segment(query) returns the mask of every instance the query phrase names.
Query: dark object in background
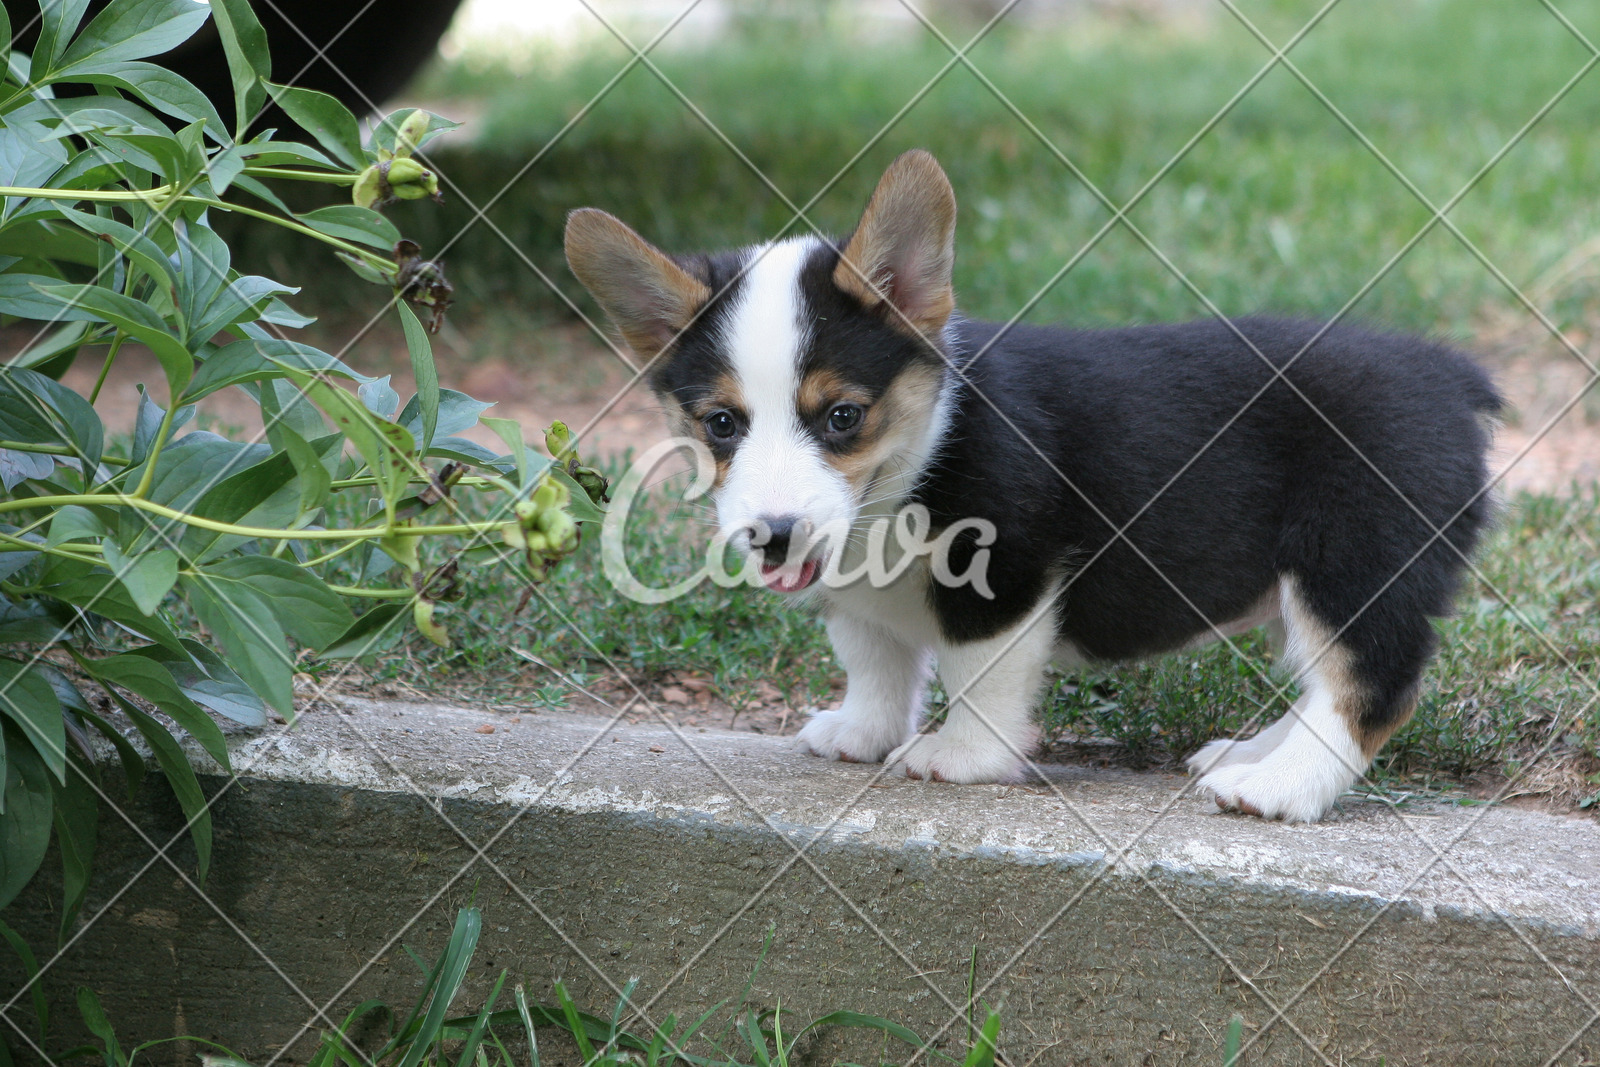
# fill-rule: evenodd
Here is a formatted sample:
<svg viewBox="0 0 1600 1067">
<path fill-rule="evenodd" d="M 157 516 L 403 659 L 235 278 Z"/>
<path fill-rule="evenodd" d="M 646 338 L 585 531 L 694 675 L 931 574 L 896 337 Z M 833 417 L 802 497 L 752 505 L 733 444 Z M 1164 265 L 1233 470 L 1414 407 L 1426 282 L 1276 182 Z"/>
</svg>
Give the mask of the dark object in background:
<svg viewBox="0 0 1600 1067">
<path fill-rule="evenodd" d="M 252 7 L 265 30 L 271 46 L 273 80 L 332 94 L 361 117 L 399 91 L 432 53 L 462 0 L 252 0 Z M 191 81 L 212 100 L 224 118 L 233 119 L 233 95 L 226 59 L 214 23 L 207 21 L 200 31 L 171 52 L 150 59 Z M 39 33 L 39 6 L 30 0 L 4 0 L 19 50 L 31 52 Z M 271 105 L 251 125 L 252 133 L 270 127 L 294 129 L 294 124 L 277 108 Z M 82 25 L 106 6 L 106 0 L 92 0 Z"/>
</svg>

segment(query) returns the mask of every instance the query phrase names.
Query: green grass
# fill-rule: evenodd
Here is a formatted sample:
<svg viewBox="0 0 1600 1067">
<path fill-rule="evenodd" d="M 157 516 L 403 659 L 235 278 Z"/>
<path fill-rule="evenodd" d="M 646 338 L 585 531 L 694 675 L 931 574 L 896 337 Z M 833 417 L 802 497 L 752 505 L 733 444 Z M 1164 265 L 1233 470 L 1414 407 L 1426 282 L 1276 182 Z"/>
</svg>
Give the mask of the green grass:
<svg viewBox="0 0 1600 1067">
<path fill-rule="evenodd" d="M 1382 751 L 1371 776 L 1386 789 L 1425 791 L 1456 788 L 1471 778 L 1497 782 L 1527 762 L 1560 724 L 1554 751 L 1577 775 L 1600 770 L 1600 706 L 1569 722 L 1592 692 L 1567 663 L 1589 673 L 1600 659 L 1600 511 L 1600 485 L 1571 497 L 1521 495 L 1510 503 L 1478 560 L 1481 573 L 1515 605 L 1508 609 L 1474 578 L 1465 582 L 1458 616 L 1439 622 L 1440 648 L 1414 717 Z M 443 651 L 412 635 L 370 667 L 373 676 L 493 703 L 555 707 L 563 703 L 562 674 L 590 684 L 614 677 L 610 664 L 644 681 L 675 671 L 710 674 L 714 690 L 736 708 L 751 701 L 760 683 L 771 682 L 795 709 L 826 698 L 843 680 L 817 618 L 764 591 L 704 585 L 667 605 L 638 605 L 613 589 L 592 546 L 565 563 L 520 614 L 521 593 L 502 568 L 483 562 L 464 571 L 464 598 L 448 616 L 457 647 Z M 1272 651 L 1258 630 L 1236 641 L 1242 657 L 1224 644 L 1142 663 L 1054 676 L 1042 707 L 1046 736 L 1059 759 L 1103 759 L 1130 766 L 1173 768 L 1204 741 L 1283 714 L 1294 689 L 1270 671 Z M 686 576 L 703 561 L 705 534 L 698 514 L 672 507 L 659 490 L 654 512 L 628 528 L 628 559 L 642 582 L 660 587 Z M 1579 799 L 1570 781 L 1556 799 L 1569 805 Z M 528 654 L 557 670 L 530 672 Z M 933 713 L 942 715 L 941 692 L 934 690 Z M 311 665 L 312 672 L 330 675 L 335 665 Z"/>
<path fill-rule="evenodd" d="M 1132 221 L 1224 311 L 1332 314 L 1429 220 L 1429 212 L 1302 86 L 1282 68 L 1272 71 L 1131 212 Z M 1447 200 L 1581 68 L 1589 53 L 1546 9 L 1524 0 L 1343 2 L 1290 53 L 1303 72 L 1437 204 Z M 749 243 L 769 237 L 791 217 L 786 207 L 645 68 L 635 68 L 488 213 L 506 241 L 478 223 L 448 255 L 464 308 L 512 300 L 564 317 L 568 314 L 519 258 L 527 256 L 588 308 L 559 259 L 559 230 L 566 211 L 586 203 L 611 210 L 672 250 Z M 1203 27 L 1089 17 L 1060 28 L 1003 24 L 971 52 L 972 61 L 1116 204 L 1133 196 L 1270 57 L 1236 20 L 1219 10 Z M 656 57 L 662 70 L 795 202 L 807 200 L 941 67 L 949 53 L 926 32 L 873 41 L 839 27 L 751 17 L 711 44 L 664 44 Z M 1092 237 L 1111 214 L 968 70 L 952 70 L 811 212 L 823 230 L 847 230 L 887 160 L 913 145 L 933 149 L 949 171 L 961 203 L 956 283 L 968 313 L 1008 318 Z M 1588 181 L 1599 165 L 1600 75 L 1591 73 L 1458 206 L 1451 217 L 1517 284 L 1530 285 L 1584 237 L 1600 231 L 1600 206 Z M 535 57 L 514 73 L 473 54 L 434 70 L 415 91 L 425 98 L 486 96 L 469 144 L 447 152 L 440 164 L 472 200 L 485 202 L 619 70 L 628 54 L 610 38 Z M 1031 315 L 1037 320 L 1109 323 L 1200 316 L 1206 310 L 1149 251 L 1118 226 L 1044 297 Z M 1505 302 L 1506 292 L 1454 237 L 1436 228 L 1355 309 L 1363 318 L 1464 334 L 1485 302 Z M 402 204 L 395 213 L 402 230 L 434 250 L 472 216 L 459 195 L 445 208 Z M 1274 41 L 1284 41 L 1314 12 L 1316 4 L 1246 2 L 1242 8 Z M 1587 283 L 1554 295 L 1553 316 L 1564 324 L 1594 309 Z M 1590 38 L 1600 39 L 1600 7 L 1572 1 L 1559 5 Z M 952 39 L 964 40 L 971 29 L 942 16 Z"/>
</svg>

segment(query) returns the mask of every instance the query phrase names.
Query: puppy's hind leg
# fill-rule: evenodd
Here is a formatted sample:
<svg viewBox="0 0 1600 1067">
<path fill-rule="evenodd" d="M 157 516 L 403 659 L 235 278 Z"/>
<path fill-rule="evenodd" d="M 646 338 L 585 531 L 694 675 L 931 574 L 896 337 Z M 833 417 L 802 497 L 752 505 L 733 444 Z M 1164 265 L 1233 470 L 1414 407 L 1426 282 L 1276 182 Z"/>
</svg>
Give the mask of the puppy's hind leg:
<svg viewBox="0 0 1600 1067">
<path fill-rule="evenodd" d="M 1291 580 L 1284 579 L 1284 612 L 1290 657 L 1297 667 L 1305 695 L 1286 716 L 1262 735 L 1273 734 L 1274 746 L 1259 761 L 1211 767 L 1197 786 L 1214 797 L 1219 807 L 1289 821 L 1317 821 L 1362 774 L 1385 739 L 1406 720 L 1414 706 L 1420 674 L 1430 647 L 1431 630 L 1425 616 L 1377 611 L 1358 616 L 1340 635 Z"/>
<path fill-rule="evenodd" d="M 1208 742 L 1185 760 L 1185 766 L 1191 774 L 1205 774 L 1223 767 L 1260 762 L 1274 751 L 1290 733 L 1298 720 L 1298 713 L 1305 703 L 1303 698 L 1289 712 L 1248 739 L 1238 740 L 1219 738 Z"/>
<path fill-rule="evenodd" d="M 847 693 L 840 708 L 815 714 L 797 736 L 798 745 L 813 755 L 850 762 L 879 762 L 914 733 L 921 715 L 930 659 L 929 650 L 916 648 L 886 628 L 845 615 L 836 615 L 828 620 L 828 631 L 837 658 L 847 673 Z"/>
</svg>

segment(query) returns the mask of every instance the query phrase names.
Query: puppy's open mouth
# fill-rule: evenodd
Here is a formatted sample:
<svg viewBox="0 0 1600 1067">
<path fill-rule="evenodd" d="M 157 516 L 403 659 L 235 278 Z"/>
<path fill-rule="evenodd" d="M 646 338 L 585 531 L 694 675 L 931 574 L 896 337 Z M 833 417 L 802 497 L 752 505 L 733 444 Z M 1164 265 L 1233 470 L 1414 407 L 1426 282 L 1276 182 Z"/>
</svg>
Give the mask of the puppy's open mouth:
<svg viewBox="0 0 1600 1067">
<path fill-rule="evenodd" d="M 761 564 L 761 576 L 768 588 L 776 592 L 790 594 L 802 591 L 814 583 L 821 571 L 821 560 L 813 556 L 797 566 Z"/>
</svg>

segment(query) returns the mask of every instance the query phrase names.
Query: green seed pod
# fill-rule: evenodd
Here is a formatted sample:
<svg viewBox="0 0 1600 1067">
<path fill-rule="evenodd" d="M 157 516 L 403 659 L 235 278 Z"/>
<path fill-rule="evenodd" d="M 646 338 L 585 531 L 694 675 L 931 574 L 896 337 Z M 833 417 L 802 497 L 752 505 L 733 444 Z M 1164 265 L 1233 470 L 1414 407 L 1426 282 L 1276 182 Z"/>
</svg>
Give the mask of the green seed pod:
<svg viewBox="0 0 1600 1067">
<path fill-rule="evenodd" d="M 529 532 L 527 536 L 527 546 L 530 553 L 544 553 L 550 551 L 550 541 L 545 534 L 538 532 Z"/>
<path fill-rule="evenodd" d="M 576 534 L 576 525 L 570 516 L 563 512 L 554 512 L 551 516 L 551 521 L 545 533 L 553 548 L 558 551 L 565 551 Z"/>
<path fill-rule="evenodd" d="M 436 645 L 447 648 L 451 646 L 451 639 L 446 628 L 435 619 L 435 604 L 431 601 L 420 597 L 413 602 L 414 621 L 419 631 Z"/>
<path fill-rule="evenodd" d="M 519 502 L 519 509 L 523 503 L 531 504 L 535 512 L 541 512 L 549 509 L 558 506 L 557 489 L 556 484 L 551 481 L 547 480 L 536 487 L 532 494 L 530 501 Z"/>
<path fill-rule="evenodd" d="M 545 431 L 545 445 L 550 455 L 554 458 L 560 459 L 571 447 L 572 435 L 570 430 L 564 422 L 556 421 Z"/>
<path fill-rule="evenodd" d="M 575 473 L 574 478 L 583 489 L 593 503 L 600 504 L 605 502 L 609 483 L 607 479 L 591 468 L 581 468 Z"/>
<path fill-rule="evenodd" d="M 534 500 L 520 500 L 515 503 L 513 509 L 515 514 L 520 521 L 525 524 L 534 520 L 541 509 L 536 499 Z"/>
<path fill-rule="evenodd" d="M 431 116 L 424 109 L 414 109 L 404 120 L 397 131 L 394 150 L 396 157 L 409 157 L 416 149 L 428 130 Z"/>
<path fill-rule="evenodd" d="M 535 522 L 536 528 L 543 532 L 548 532 L 558 517 L 564 513 L 556 508 L 550 508 L 539 513 Z"/>
<path fill-rule="evenodd" d="M 429 197 L 428 190 L 421 184 L 412 183 L 392 187 L 392 191 L 397 198 L 403 200 L 419 200 Z"/>
<path fill-rule="evenodd" d="M 392 187 L 410 183 L 419 182 L 427 172 L 423 166 L 415 160 L 410 158 L 397 158 L 388 165 L 387 179 Z"/>
<path fill-rule="evenodd" d="M 382 196 L 382 177 L 376 164 L 362 171 L 352 188 L 352 201 L 356 206 L 372 208 Z"/>
<path fill-rule="evenodd" d="M 516 522 L 508 522 L 501 527 L 501 534 L 503 542 L 508 546 L 515 549 L 526 549 L 528 545 L 522 526 Z"/>
</svg>

